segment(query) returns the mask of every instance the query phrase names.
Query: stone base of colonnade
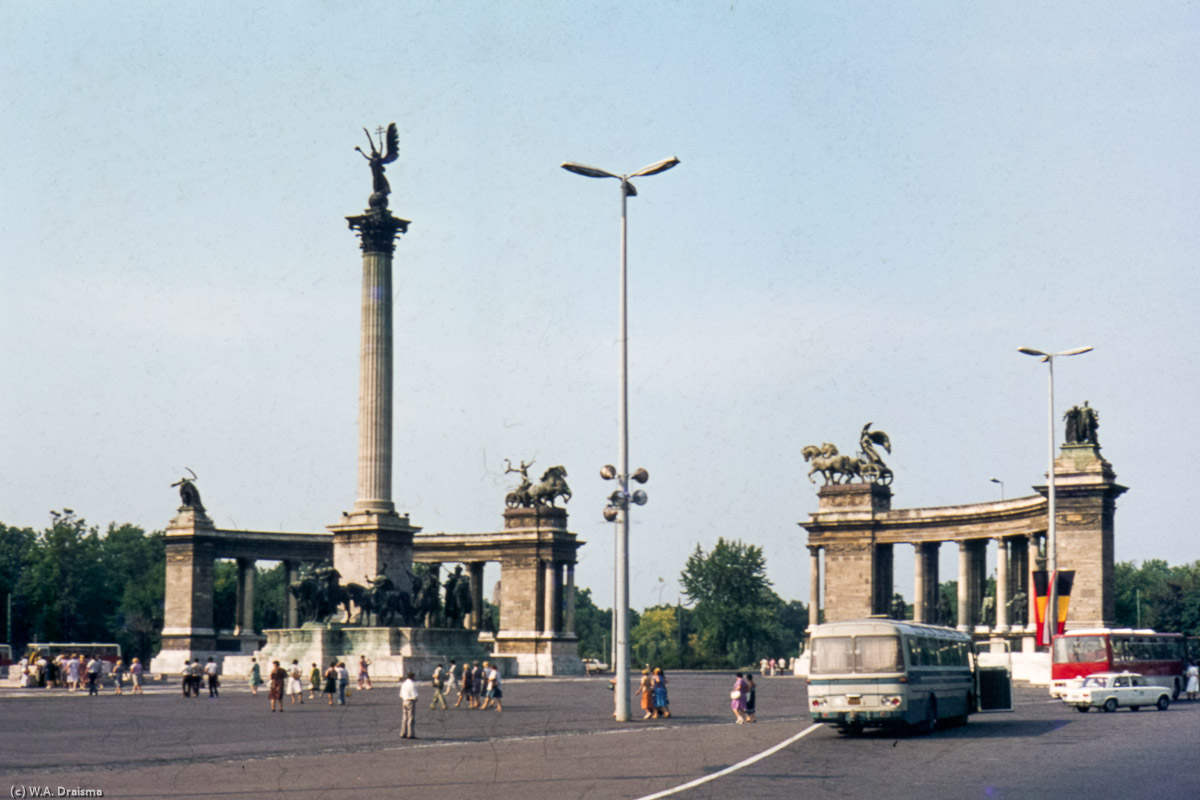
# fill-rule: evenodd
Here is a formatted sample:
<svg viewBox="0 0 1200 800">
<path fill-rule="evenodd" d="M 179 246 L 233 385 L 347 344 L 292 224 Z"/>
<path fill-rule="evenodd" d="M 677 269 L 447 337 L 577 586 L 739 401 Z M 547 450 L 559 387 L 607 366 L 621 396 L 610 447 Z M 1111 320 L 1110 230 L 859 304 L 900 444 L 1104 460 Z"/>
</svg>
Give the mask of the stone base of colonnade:
<svg viewBox="0 0 1200 800">
<path fill-rule="evenodd" d="M 427 679 L 439 663 L 446 667 L 452 659 L 458 664 L 485 660 L 496 664 L 503 675 L 515 675 L 517 670 L 515 659 L 494 656 L 479 640 L 479 631 L 467 629 L 408 627 L 371 627 L 339 623 L 323 623 L 309 622 L 296 629 L 265 630 L 266 646 L 250 655 L 225 656 L 222 674 L 235 678 L 247 677 L 251 669 L 251 657 L 257 660 L 264 679 L 275 659 L 285 667 L 295 660 L 300 664 L 306 686 L 313 663 L 323 671 L 334 661 L 344 662 L 354 682 L 357 678 L 359 659 L 365 655 L 369 662 L 372 679 L 397 680 L 411 670 L 419 679 Z"/>
</svg>

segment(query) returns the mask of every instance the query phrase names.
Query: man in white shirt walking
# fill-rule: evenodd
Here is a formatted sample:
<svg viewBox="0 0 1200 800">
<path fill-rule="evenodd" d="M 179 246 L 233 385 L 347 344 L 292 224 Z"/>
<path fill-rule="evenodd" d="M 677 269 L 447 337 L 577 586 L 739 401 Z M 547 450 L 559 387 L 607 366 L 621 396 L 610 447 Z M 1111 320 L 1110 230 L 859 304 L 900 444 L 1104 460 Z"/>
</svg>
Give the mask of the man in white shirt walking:
<svg viewBox="0 0 1200 800">
<path fill-rule="evenodd" d="M 402 701 L 402 729 L 401 738 L 415 739 L 414 724 L 415 710 L 418 694 L 414 673 L 410 671 L 401 685 L 399 694 Z"/>
</svg>

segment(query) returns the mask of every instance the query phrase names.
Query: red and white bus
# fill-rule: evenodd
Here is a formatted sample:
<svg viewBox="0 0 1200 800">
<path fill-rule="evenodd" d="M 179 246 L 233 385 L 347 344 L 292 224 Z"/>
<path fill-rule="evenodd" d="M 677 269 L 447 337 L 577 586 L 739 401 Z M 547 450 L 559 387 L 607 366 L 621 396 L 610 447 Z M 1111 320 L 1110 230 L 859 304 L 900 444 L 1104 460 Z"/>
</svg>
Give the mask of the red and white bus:
<svg viewBox="0 0 1200 800">
<path fill-rule="evenodd" d="M 1117 629 L 1099 628 L 1071 630 L 1055 638 L 1053 642 L 1050 695 L 1061 698 L 1070 682 L 1094 673 L 1128 671 L 1142 674 L 1148 683 L 1170 689 L 1176 699 L 1184 687 L 1187 664 L 1186 639 L 1181 633 L 1160 633 L 1147 629 Z"/>
</svg>

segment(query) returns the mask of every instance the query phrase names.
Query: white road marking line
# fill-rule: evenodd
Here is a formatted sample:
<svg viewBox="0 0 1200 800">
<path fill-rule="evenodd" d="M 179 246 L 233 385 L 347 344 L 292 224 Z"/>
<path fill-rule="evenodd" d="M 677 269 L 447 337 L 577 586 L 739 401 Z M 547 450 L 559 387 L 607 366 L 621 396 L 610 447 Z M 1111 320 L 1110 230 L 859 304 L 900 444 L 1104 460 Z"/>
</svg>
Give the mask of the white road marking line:
<svg viewBox="0 0 1200 800">
<path fill-rule="evenodd" d="M 815 723 L 806 729 L 770 748 L 740 762 L 714 773 L 673 788 L 639 798 L 637 800 L 657 800 L 698 786 L 751 765 L 767 757 L 792 744 L 816 730 L 823 727 L 823 723 Z"/>
</svg>

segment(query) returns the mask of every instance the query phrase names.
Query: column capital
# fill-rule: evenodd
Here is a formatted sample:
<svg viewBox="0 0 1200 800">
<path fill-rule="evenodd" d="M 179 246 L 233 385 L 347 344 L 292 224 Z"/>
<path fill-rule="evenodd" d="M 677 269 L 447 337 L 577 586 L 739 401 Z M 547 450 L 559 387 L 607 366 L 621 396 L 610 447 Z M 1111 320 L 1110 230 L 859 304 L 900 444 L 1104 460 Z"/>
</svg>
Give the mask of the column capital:
<svg viewBox="0 0 1200 800">
<path fill-rule="evenodd" d="M 364 253 L 377 252 L 391 255 L 394 251 L 395 238 L 407 232 L 409 221 L 395 217 L 385 207 L 371 209 L 360 215 L 346 217 L 350 229 L 356 231 L 360 238 L 360 246 Z"/>
</svg>

